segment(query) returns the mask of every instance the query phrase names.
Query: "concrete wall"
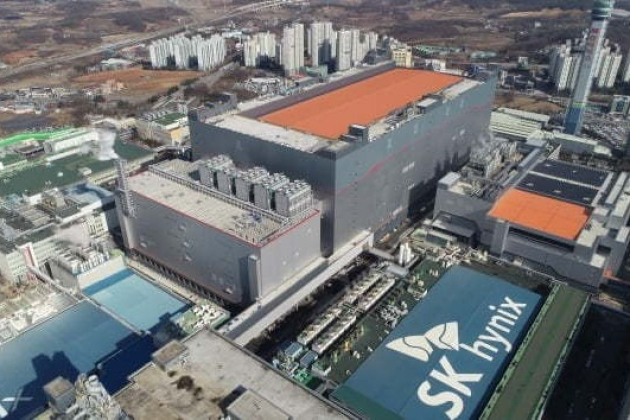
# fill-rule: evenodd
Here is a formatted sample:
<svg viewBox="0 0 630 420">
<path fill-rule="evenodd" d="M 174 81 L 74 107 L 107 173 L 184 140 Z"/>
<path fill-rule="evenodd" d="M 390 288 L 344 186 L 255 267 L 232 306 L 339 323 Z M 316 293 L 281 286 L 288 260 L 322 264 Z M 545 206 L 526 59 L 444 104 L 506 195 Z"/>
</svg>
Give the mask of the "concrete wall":
<svg viewBox="0 0 630 420">
<path fill-rule="evenodd" d="M 249 290 L 247 268 L 247 258 L 251 255 L 258 255 L 258 249 L 254 246 L 225 233 L 215 230 L 202 223 L 178 213 L 168 208 L 134 193 L 136 217 L 128 220 L 122 226 L 133 233 L 127 235 L 127 246 L 170 268 L 171 270 L 209 290 L 231 303 L 240 304 L 249 300 Z"/>
<path fill-rule="evenodd" d="M 600 237 L 598 243 L 600 245 L 610 248 L 610 253 L 607 259 L 605 268 L 610 271 L 615 275 L 617 274 L 623 263 L 626 251 L 630 243 L 630 228 L 624 225 L 617 233 L 614 237 L 610 236 Z"/>
<path fill-rule="evenodd" d="M 320 214 L 318 213 L 293 228 L 287 233 L 266 244 L 261 250 L 261 267 L 263 279 L 262 284 L 262 296 L 266 295 L 286 281 L 296 273 L 321 255 L 320 248 Z"/>
<path fill-rule="evenodd" d="M 528 243 L 512 240 L 508 240 L 506 244 L 505 251 L 510 253 L 549 267 L 562 276 L 588 286 L 593 287 L 598 287 L 603 275 L 603 268 L 594 267 L 588 263 L 578 259 L 574 254 L 570 253 L 563 254 L 554 252 L 547 248 L 538 244 Z"/>
<path fill-rule="evenodd" d="M 100 265 L 88 271 L 77 276 L 78 283 L 80 288 L 83 289 L 93 284 L 117 273 L 127 268 L 123 255 L 111 259 Z"/>
<path fill-rule="evenodd" d="M 62 266 L 57 264 L 55 260 L 50 261 L 50 268 L 53 279 L 61 283 L 63 287 L 76 289 L 77 288 L 83 289 L 123 270 L 126 268 L 124 257 L 120 256 L 111 259 L 98 266 L 78 275 L 73 274 Z"/>
<path fill-rule="evenodd" d="M 494 226 L 491 244 L 491 252 L 496 255 L 511 254 L 550 268 L 562 276 L 591 287 L 598 287 L 605 269 L 590 265 L 590 259 L 586 260 L 580 258 L 570 249 L 564 249 L 559 246 L 555 247 L 545 243 L 518 236 L 511 231 L 511 225 L 506 222 L 496 222 Z M 554 240 L 572 246 L 573 242 Z M 548 236 L 537 232 L 543 238 Z"/>
<path fill-rule="evenodd" d="M 492 225 L 486 216 L 492 207 L 492 203 L 481 199 L 438 188 L 434 209 L 434 215 L 437 216 L 441 213 L 445 213 L 464 218 L 472 222 L 476 225 L 478 238 L 481 243 L 486 245 L 490 245 L 492 234 Z"/>
</svg>

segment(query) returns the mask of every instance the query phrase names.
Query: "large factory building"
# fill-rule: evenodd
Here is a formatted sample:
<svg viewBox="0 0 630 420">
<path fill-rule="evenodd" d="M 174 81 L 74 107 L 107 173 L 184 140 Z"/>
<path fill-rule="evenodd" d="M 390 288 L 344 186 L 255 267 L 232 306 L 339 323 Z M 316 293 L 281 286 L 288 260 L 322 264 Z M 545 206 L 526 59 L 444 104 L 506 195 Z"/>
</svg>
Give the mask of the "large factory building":
<svg viewBox="0 0 630 420">
<path fill-rule="evenodd" d="M 500 145 L 491 144 L 479 154 L 485 158 L 484 163 L 475 158 L 459 173 L 448 174 L 439 183 L 430 234 L 446 240 L 450 237 L 482 245 L 497 257 L 566 278 L 592 288 L 598 287 L 601 281 L 617 272 L 621 266 L 625 252 L 630 241 L 630 179 L 627 173 L 615 174 L 611 172 L 560 161 L 545 153 L 545 144 L 529 150 L 524 145 L 518 153 L 515 149 L 509 154 L 499 153 Z"/>
<path fill-rule="evenodd" d="M 123 163 L 119 162 L 119 187 L 117 193 L 117 203 L 125 247 L 195 290 L 236 305 L 249 304 L 267 295 L 320 256 L 320 214 L 314 203 L 310 186 L 302 181 L 292 181 L 282 174 L 271 174 L 262 168 L 240 170 L 224 155 L 207 161 L 189 162 L 178 160 L 167 161 L 150 167 L 148 171 L 127 177 Z"/>
<path fill-rule="evenodd" d="M 203 120 L 191 114 L 191 134 L 194 159 L 223 154 L 230 156 L 237 164 L 248 167 L 259 165 L 294 178 L 303 179 L 313 186 L 315 197 L 322 202 L 322 252 L 328 256 L 364 231 L 369 230 L 380 236 L 399 224 L 408 216 L 408 211 L 434 188 L 439 178 L 449 171 L 458 169 L 467 161 L 474 141 L 488 128 L 495 83 L 493 79 L 480 80 L 421 70 L 398 69 L 386 64 L 308 90 L 300 94 L 255 104 L 242 104 L 239 112 Z"/>
</svg>

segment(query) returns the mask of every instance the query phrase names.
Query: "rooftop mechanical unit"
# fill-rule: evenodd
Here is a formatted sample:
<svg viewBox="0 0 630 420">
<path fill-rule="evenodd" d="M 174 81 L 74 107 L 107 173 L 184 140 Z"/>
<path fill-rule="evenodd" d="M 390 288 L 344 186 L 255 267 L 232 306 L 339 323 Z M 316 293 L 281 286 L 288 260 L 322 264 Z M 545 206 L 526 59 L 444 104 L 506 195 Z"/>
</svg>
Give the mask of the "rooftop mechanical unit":
<svg viewBox="0 0 630 420">
<path fill-rule="evenodd" d="M 276 191 L 275 198 L 276 212 L 281 215 L 287 217 L 292 217 L 312 208 L 313 195 L 311 186 L 304 181 L 298 180 L 284 186 Z"/>
<path fill-rule="evenodd" d="M 275 208 L 275 193 L 284 186 L 290 183 L 289 179 L 285 174 L 275 173 L 266 177 L 254 186 L 254 203 L 257 207 L 268 210 L 271 210 Z"/>
<path fill-rule="evenodd" d="M 237 174 L 234 181 L 235 185 L 236 197 L 241 200 L 249 202 L 253 202 L 254 194 L 254 185 L 267 177 L 269 173 L 266 169 L 259 167 L 255 167 Z"/>
<path fill-rule="evenodd" d="M 219 155 L 210 159 L 201 161 L 198 168 L 201 184 L 213 188 L 218 188 L 217 173 L 234 168 L 234 164 L 231 158 L 225 155 Z"/>
</svg>

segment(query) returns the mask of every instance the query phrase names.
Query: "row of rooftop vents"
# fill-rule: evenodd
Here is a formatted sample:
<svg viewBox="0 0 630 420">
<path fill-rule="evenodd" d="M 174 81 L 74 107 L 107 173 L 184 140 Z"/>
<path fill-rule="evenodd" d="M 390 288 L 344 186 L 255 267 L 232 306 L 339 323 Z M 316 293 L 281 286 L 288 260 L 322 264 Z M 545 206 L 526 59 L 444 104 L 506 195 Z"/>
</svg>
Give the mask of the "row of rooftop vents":
<svg viewBox="0 0 630 420">
<path fill-rule="evenodd" d="M 10 242 L 17 240 L 21 236 L 51 226 L 55 220 L 59 221 L 62 218 L 70 215 L 78 209 L 79 203 L 71 197 L 56 189 L 42 192 L 40 201 L 36 204 L 32 204 L 20 197 L 14 196 L 10 196 L 0 201 L 0 237 Z"/>
<path fill-rule="evenodd" d="M 34 231 L 46 228 L 51 225 L 52 219 L 47 213 L 36 207 L 23 202 L 5 200 L 0 203 L 0 238 L 4 239 L 9 242 L 13 242 L 22 236 Z"/>
<path fill-rule="evenodd" d="M 291 181 L 286 175 L 279 173 L 269 173 L 265 168 L 255 167 L 245 170 L 237 168 L 231 158 L 226 155 L 219 155 L 200 162 L 198 168 L 201 185 L 215 189 L 227 195 L 233 196 L 242 201 L 250 203 L 261 209 L 272 211 L 282 216 L 290 218 L 300 215 L 313 208 L 313 194 L 312 187 L 304 181 L 300 180 Z"/>
<path fill-rule="evenodd" d="M 395 110 L 385 117 L 383 122 L 387 125 L 389 131 L 390 130 L 397 127 L 401 124 L 417 116 L 426 114 L 431 110 L 442 103 L 445 99 L 444 94 L 432 94 L 424 96 L 418 100 L 407 104 L 403 107 Z M 351 124 L 348 128 L 348 132 L 340 137 L 341 141 L 354 142 L 370 142 L 382 132 L 371 128 L 375 123 L 366 126 L 358 124 Z"/>
<path fill-rule="evenodd" d="M 65 250 L 56 257 L 55 262 L 62 268 L 74 275 L 82 274 L 96 267 L 101 265 L 110 260 L 110 255 L 107 243 L 103 241 L 86 247 L 72 247 Z"/>
</svg>

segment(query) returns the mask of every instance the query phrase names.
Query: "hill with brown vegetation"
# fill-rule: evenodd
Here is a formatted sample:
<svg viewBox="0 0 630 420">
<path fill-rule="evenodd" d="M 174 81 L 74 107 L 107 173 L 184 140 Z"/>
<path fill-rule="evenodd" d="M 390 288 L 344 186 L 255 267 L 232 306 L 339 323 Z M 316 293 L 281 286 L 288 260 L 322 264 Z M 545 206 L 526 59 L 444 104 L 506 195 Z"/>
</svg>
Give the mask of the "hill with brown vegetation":
<svg viewBox="0 0 630 420">
<path fill-rule="evenodd" d="M 311 0 L 311 6 L 270 10 L 236 19 L 237 24 L 263 29 L 273 25 L 278 26 L 294 20 L 329 19 L 340 25 L 378 30 L 406 41 L 464 46 L 472 49 L 487 49 L 512 54 L 530 54 L 550 43 L 579 35 L 588 22 L 588 11 L 594 0 Z M 202 23 L 228 8 L 253 2 L 255 0 L 191 0 L 175 2 L 167 0 L 5 0 L 0 3 L 0 60 L 12 64 L 29 62 L 116 40 L 187 23 Z M 610 29 L 610 38 L 630 49 L 630 24 L 628 20 L 614 19 Z M 630 9 L 630 0 L 618 0 L 616 7 Z M 541 25 L 534 31 L 534 22 Z"/>
</svg>

